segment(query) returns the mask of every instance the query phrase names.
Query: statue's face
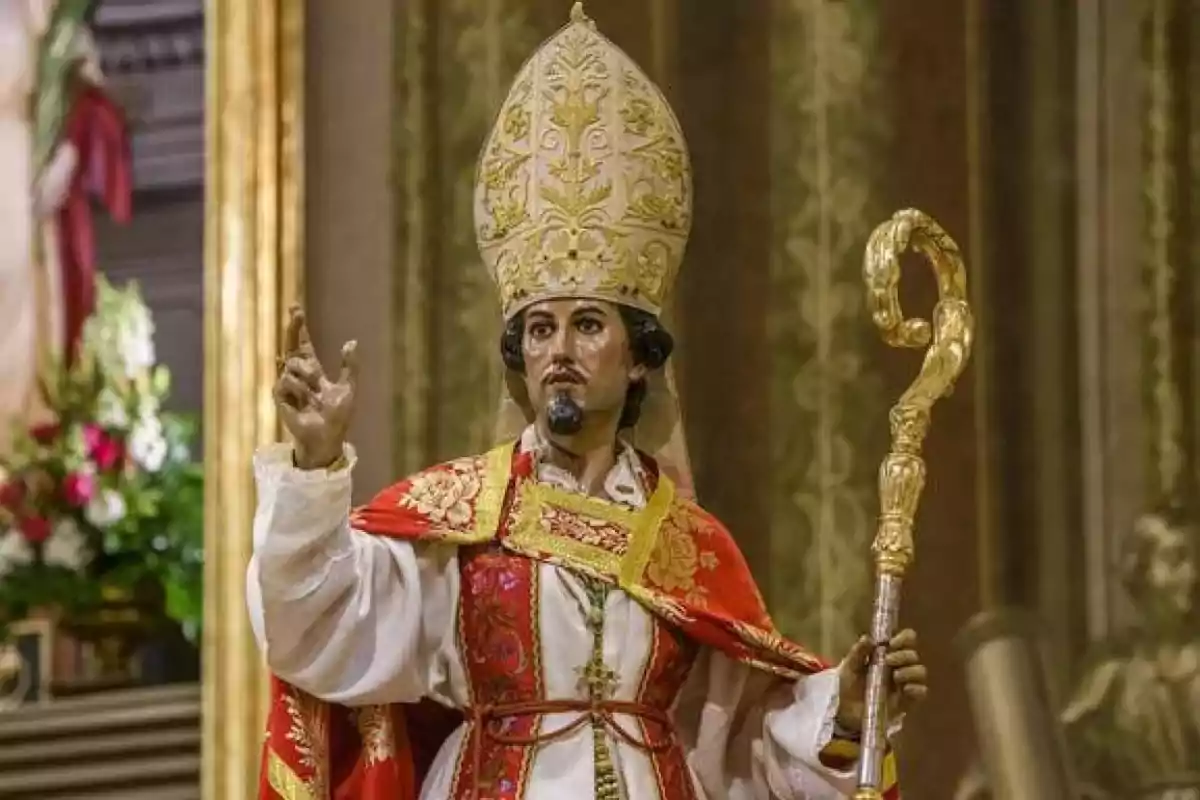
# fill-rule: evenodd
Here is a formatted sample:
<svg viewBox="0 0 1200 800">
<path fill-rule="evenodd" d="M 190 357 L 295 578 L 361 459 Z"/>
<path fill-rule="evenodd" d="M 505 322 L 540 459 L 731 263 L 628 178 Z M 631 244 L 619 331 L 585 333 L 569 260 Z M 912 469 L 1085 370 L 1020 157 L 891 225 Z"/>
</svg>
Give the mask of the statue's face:
<svg viewBox="0 0 1200 800">
<path fill-rule="evenodd" d="M 1197 580 L 1197 555 L 1194 541 L 1188 531 L 1163 525 L 1146 568 L 1146 584 L 1149 595 L 1155 598 L 1158 611 L 1174 618 L 1189 614 L 1196 596 Z"/>
<path fill-rule="evenodd" d="M 579 299 L 562 299 L 539 302 L 526 309 L 522 344 L 525 367 L 525 380 L 530 401 L 539 418 L 543 417 L 551 400 L 560 395 L 567 395 L 587 414 L 621 414 L 629 384 L 645 377 L 645 368 L 634 363 L 628 332 L 616 305 L 603 301 Z"/>
</svg>

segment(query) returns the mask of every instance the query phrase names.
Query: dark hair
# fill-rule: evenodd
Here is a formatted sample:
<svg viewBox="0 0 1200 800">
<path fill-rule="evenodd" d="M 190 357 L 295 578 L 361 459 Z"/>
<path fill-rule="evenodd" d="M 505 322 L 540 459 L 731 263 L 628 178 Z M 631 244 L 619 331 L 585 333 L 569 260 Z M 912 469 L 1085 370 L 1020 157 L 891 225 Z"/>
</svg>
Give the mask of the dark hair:
<svg viewBox="0 0 1200 800">
<path fill-rule="evenodd" d="M 630 347 L 635 363 L 651 370 L 659 369 L 666 363 L 674 348 L 673 337 L 652 313 L 618 304 L 617 308 L 630 340 Z M 500 350 L 506 368 L 524 375 L 525 367 L 522 345 L 525 327 L 525 312 L 521 311 L 506 323 L 500 339 Z M 621 430 L 631 428 L 638 422 L 647 390 L 645 381 L 636 381 L 629 386 L 618 425 Z"/>
</svg>

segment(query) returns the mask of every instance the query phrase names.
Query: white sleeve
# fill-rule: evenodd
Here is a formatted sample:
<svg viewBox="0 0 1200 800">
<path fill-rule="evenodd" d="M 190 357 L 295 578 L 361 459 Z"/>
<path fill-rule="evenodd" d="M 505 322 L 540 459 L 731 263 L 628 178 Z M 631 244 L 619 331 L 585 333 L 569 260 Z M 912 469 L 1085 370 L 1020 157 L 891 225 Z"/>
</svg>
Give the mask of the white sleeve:
<svg viewBox="0 0 1200 800">
<path fill-rule="evenodd" d="M 348 705 L 412 702 L 427 696 L 454 704 L 452 685 L 461 670 L 454 651 L 453 625 L 459 580 L 455 549 L 375 537 L 349 527 L 353 451 L 348 449 L 349 467 L 336 471 L 294 469 L 291 446 L 279 445 L 260 450 L 255 459 L 258 504 L 254 522 L 254 551 L 247 577 L 247 598 L 254 634 L 273 674 L 322 700 Z"/>
<path fill-rule="evenodd" d="M 853 795 L 856 787 L 856 769 L 854 764 L 845 771 L 834 770 L 821 763 L 820 754 L 832 741 L 839 701 L 839 679 L 836 670 L 830 669 L 801 679 L 790 686 L 778 687 L 768 704 L 763 723 L 764 739 L 764 765 L 769 783 L 780 797 L 798 800 L 831 800 Z"/>
<path fill-rule="evenodd" d="M 852 796 L 855 790 L 855 770 L 837 771 L 821 763 L 820 754 L 831 743 L 838 706 L 838 675 L 832 669 L 789 683 L 737 662 L 716 651 L 707 650 L 702 653 L 676 708 L 676 721 L 687 750 L 689 764 L 710 800 L 834 800 Z"/>
</svg>

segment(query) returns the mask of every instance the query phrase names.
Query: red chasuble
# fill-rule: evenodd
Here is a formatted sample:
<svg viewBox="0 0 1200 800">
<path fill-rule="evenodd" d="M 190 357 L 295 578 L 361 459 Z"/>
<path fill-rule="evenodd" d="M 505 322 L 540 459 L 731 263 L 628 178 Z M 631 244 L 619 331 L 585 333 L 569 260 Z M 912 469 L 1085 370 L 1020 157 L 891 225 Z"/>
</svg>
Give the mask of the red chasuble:
<svg viewBox="0 0 1200 800">
<path fill-rule="evenodd" d="M 775 629 L 743 557 L 727 530 L 695 503 L 676 495 L 672 483 L 644 456 L 651 496 L 643 510 L 635 510 L 564 491 L 532 479 L 532 458 L 507 445 L 482 456 L 457 460 L 430 468 L 384 490 L 370 504 L 351 513 L 351 525 L 366 533 L 412 541 L 458 545 L 462 554 L 482 552 L 522 564 L 553 563 L 621 588 L 694 646 L 709 646 L 736 660 L 790 681 L 827 668 L 821 660 L 781 636 Z M 259 790 L 262 800 L 417 800 L 428 769 L 443 742 L 466 717 L 475 729 L 482 726 L 479 708 L 460 712 L 430 702 L 350 709 L 321 701 L 274 677 Z M 504 769 L 478 761 L 496 752 L 477 745 L 475 759 L 462 758 L 454 796 L 474 797 L 479 772 Z M 855 754 L 834 747 L 822 754 L 822 761 L 834 769 L 845 769 Z M 887 800 L 900 800 L 891 754 L 886 763 Z M 465 554 L 460 567 L 466 574 L 480 558 Z M 480 737 L 478 729 L 463 743 L 470 750 Z M 681 796 L 691 796 L 690 782 Z M 477 772 L 464 782 L 462 773 Z"/>
</svg>

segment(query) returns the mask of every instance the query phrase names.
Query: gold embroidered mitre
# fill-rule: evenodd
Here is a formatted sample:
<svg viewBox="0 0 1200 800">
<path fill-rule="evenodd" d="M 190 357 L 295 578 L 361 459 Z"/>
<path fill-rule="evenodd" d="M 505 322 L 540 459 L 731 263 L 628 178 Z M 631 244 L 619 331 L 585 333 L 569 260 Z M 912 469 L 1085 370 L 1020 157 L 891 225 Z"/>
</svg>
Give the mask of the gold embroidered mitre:
<svg viewBox="0 0 1200 800">
<path fill-rule="evenodd" d="M 475 183 L 474 212 L 478 247 L 499 291 L 506 320 L 532 303 L 559 297 L 593 297 L 659 314 L 681 263 L 691 223 L 691 175 L 685 140 L 676 117 L 658 88 L 624 52 L 597 31 L 577 2 L 569 23 L 541 46 L 519 71 L 482 151 Z"/>
</svg>

